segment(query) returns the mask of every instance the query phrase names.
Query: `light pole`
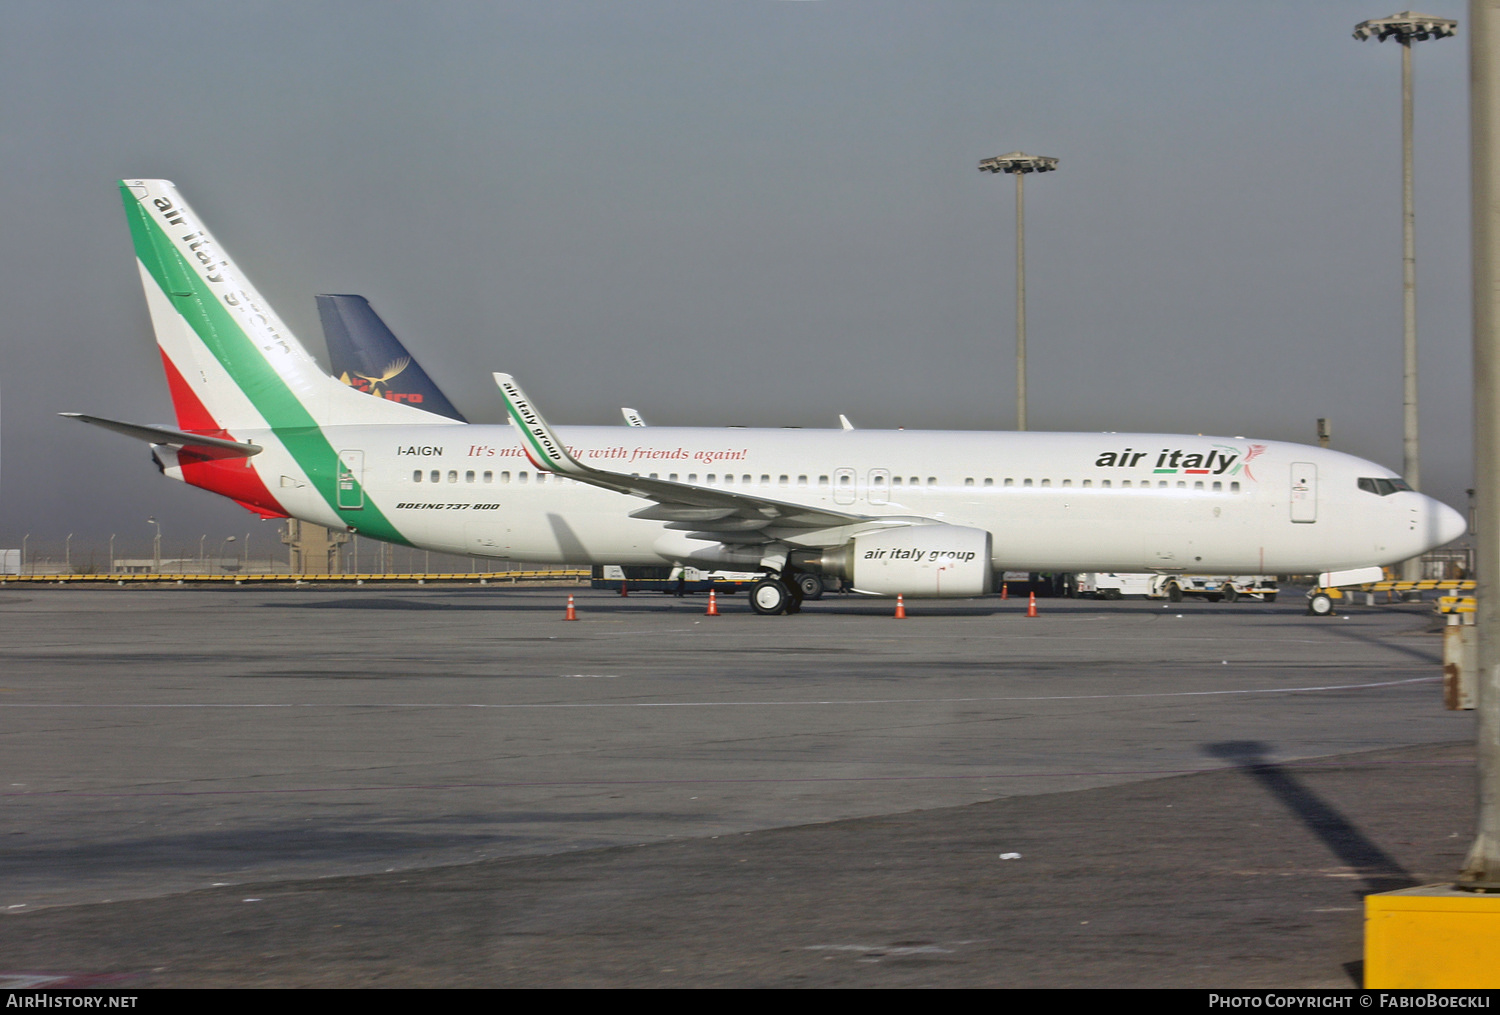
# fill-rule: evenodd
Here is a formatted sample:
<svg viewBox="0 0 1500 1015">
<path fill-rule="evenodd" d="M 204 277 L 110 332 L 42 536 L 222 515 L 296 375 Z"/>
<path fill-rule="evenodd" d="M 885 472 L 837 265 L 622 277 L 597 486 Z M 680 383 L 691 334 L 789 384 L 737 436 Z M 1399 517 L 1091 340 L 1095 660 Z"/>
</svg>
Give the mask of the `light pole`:
<svg viewBox="0 0 1500 1015">
<path fill-rule="evenodd" d="M 218 556 L 221 570 L 226 569 L 223 563 L 225 550 L 228 543 L 235 542 L 237 537 L 233 535 L 228 535 L 221 543 L 217 556 Z"/>
<path fill-rule="evenodd" d="M 23 543 L 21 557 L 21 573 L 26 575 L 27 571 L 26 565 L 27 561 L 27 546 L 29 539 L 29 533 L 23 534 Z"/>
<path fill-rule="evenodd" d="M 155 526 L 155 533 L 153 541 L 153 573 L 161 573 L 161 534 L 160 525 L 156 518 L 153 516 L 148 518 L 147 522 Z"/>
<path fill-rule="evenodd" d="M 1500 891 L 1500 471 L 1495 462 L 1500 450 L 1500 291 L 1494 283 L 1500 271 L 1500 105 L 1500 13 L 1493 2 L 1469 5 L 1470 105 L 1473 337 L 1474 458 L 1475 482 L 1478 667 L 1476 694 L 1478 802 L 1476 834 L 1458 879 L 1458 887 L 1489 892 Z"/>
<path fill-rule="evenodd" d="M 115 565 L 114 562 L 114 546 L 115 534 L 112 533 L 109 540 L 109 573 L 113 574 Z"/>
<path fill-rule="evenodd" d="M 71 540 L 73 533 L 67 533 L 65 541 L 65 573 L 72 574 L 71 561 Z"/>
<path fill-rule="evenodd" d="M 1024 178 L 1026 174 L 1048 172 L 1057 170 L 1059 160 L 1055 157 L 1032 156 L 1018 151 L 982 160 L 978 165 L 981 172 L 1014 174 L 1016 185 L 1016 342 L 1017 366 L 1017 428 L 1023 432 L 1027 429 L 1026 341 L 1025 322 L 1024 192 Z"/>
<path fill-rule="evenodd" d="M 1408 11 L 1385 18 L 1362 22 L 1354 28 L 1354 38 L 1361 41 L 1371 38 L 1396 40 L 1402 48 L 1402 180 L 1404 365 L 1403 380 L 1404 435 L 1403 440 L 1403 477 L 1412 490 L 1420 489 L 1416 321 L 1416 301 L 1413 181 L 1413 92 L 1411 62 L 1412 42 L 1451 37 L 1456 33 L 1457 22 L 1449 19 L 1417 14 Z M 1403 576 L 1407 581 L 1420 579 L 1420 558 L 1403 563 Z"/>
</svg>

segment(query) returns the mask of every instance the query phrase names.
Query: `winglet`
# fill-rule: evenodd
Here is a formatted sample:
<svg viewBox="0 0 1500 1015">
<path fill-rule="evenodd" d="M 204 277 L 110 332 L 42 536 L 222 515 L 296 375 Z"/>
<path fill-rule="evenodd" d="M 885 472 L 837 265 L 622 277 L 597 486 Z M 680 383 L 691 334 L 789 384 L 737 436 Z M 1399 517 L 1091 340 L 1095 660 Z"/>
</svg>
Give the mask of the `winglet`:
<svg viewBox="0 0 1500 1015">
<path fill-rule="evenodd" d="M 850 421 L 844 414 L 839 414 L 839 418 L 842 429 L 846 431 L 857 429 Z"/>
<path fill-rule="evenodd" d="M 627 425 L 633 427 L 645 427 L 648 425 L 640 414 L 636 409 L 628 407 L 622 407 L 621 412 Z"/>
<path fill-rule="evenodd" d="M 537 468 L 568 475 L 587 475 L 593 471 L 571 457 L 563 444 L 532 404 L 511 375 L 497 372 L 493 375 L 505 402 L 508 414 L 523 437 L 522 446 L 527 456 Z"/>
</svg>

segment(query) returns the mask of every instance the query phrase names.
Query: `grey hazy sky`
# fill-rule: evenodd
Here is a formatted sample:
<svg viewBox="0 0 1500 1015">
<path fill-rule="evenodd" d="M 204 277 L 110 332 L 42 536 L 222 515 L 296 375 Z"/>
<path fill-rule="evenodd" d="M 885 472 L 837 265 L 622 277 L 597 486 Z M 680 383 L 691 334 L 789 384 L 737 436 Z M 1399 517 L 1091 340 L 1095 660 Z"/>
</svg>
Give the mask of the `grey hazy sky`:
<svg viewBox="0 0 1500 1015">
<path fill-rule="evenodd" d="M 489 371 L 514 372 L 555 423 L 613 423 L 628 404 L 657 424 L 833 426 L 840 411 L 867 427 L 1004 429 L 1014 424 L 1012 184 L 976 171 L 978 159 L 1016 149 L 1060 157 L 1061 169 L 1026 188 L 1032 429 L 1199 432 L 1312 441 L 1316 416 L 1332 418 L 1335 446 L 1400 469 L 1399 47 L 1351 39 L 1355 22 L 1396 12 L 1367 2 L 1036 2 L 689 0 L 498 2 L 3 0 L 0 66 L 5 304 L 0 339 L 0 546 L 78 539 L 146 546 L 154 513 L 170 548 L 253 528 L 265 548 L 273 532 L 230 503 L 158 477 L 144 445 L 57 418 L 63 410 L 155 423 L 172 421 L 114 180 L 170 177 L 310 349 L 322 355 L 314 293 L 363 293 L 472 420 L 502 419 Z M 1425 489 L 1461 508 L 1470 473 L 1466 42 L 1461 38 L 1417 45 L 1418 275 Z M 1461 2 L 1432 0 L 1423 11 L 1463 19 Z"/>
</svg>

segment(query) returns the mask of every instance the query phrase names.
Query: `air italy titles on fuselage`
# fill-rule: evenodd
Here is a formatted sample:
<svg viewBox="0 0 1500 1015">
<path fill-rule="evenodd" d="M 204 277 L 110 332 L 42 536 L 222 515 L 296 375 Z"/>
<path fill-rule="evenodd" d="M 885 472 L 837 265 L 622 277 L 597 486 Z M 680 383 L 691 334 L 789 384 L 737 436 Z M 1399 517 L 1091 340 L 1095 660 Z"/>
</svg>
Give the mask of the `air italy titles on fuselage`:
<svg viewBox="0 0 1500 1015">
<path fill-rule="evenodd" d="M 1215 444 L 1207 453 L 1182 449 L 1163 448 L 1155 456 L 1154 464 L 1150 463 L 1152 453 L 1128 448 L 1121 451 L 1101 453 L 1093 465 L 1100 468 L 1150 468 L 1153 473 L 1203 475 L 1234 475 L 1240 472 L 1244 464 L 1264 450 L 1263 446 L 1253 445 L 1247 454 L 1232 446 Z M 1149 463 L 1142 465 L 1144 459 Z"/>
</svg>

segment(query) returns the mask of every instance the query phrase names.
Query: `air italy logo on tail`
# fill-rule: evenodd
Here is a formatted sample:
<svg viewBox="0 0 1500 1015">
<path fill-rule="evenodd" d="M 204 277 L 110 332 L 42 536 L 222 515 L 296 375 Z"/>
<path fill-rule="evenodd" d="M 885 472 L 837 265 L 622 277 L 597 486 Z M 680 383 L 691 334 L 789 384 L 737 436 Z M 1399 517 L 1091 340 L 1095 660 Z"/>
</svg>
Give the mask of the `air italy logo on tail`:
<svg viewBox="0 0 1500 1015">
<path fill-rule="evenodd" d="M 1252 444 L 1243 449 L 1232 445 L 1214 443 L 1208 452 L 1186 449 L 1163 448 L 1156 452 L 1138 450 L 1131 448 L 1098 454 L 1094 466 L 1100 468 L 1149 469 L 1152 474 L 1173 474 L 1215 476 L 1238 476 L 1241 472 L 1252 481 L 1257 481 L 1248 464 L 1266 451 L 1266 445 Z"/>
</svg>

